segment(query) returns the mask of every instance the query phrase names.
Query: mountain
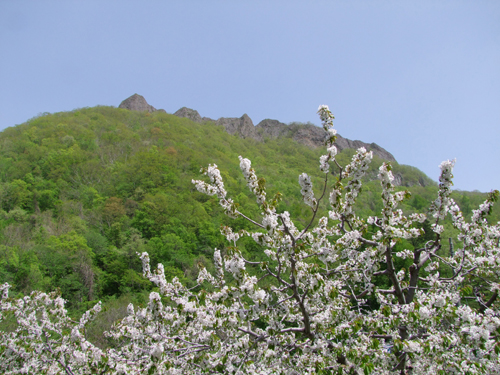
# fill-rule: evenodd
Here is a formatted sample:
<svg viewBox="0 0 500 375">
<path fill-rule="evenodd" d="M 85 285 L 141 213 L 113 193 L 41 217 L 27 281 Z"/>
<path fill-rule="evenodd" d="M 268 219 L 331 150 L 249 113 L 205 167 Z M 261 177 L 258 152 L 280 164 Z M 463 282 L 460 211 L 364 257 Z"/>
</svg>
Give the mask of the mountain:
<svg viewBox="0 0 500 375">
<path fill-rule="evenodd" d="M 250 159 L 257 174 L 265 183 L 270 198 L 279 192 L 284 196 L 277 210 L 289 212 L 298 228 L 302 229 L 311 218 L 311 208 L 304 205 L 297 177 L 304 172 L 311 176 L 314 191 L 319 198 L 325 177 L 319 170 L 319 157 L 326 151 L 319 146 L 323 139 L 315 126 L 300 124 L 285 125 L 276 120 L 265 120 L 255 126 L 246 114 L 239 119 L 223 118 L 216 121 L 201 117 L 196 111 L 183 108 L 174 115 L 150 106 L 143 97 L 137 95 L 123 102 L 120 108 L 100 106 L 38 116 L 25 123 L 0 131 L 0 283 L 10 282 L 15 293 L 28 293 L 32 290 L 50 291 L 59 288 L 71 311 L 84 310 L 96 300 L 124 312 L 129 302 L 147 303 L 147 291 L 152 285 L 142 277 L 142 267 L 136 252 L 148 251 L 153 266 L 163 262 L 168 279 L 175 276 L 192 287 L 195 283 L 199 262 L 210 269 L 214 248 L 223 249 L 228 245 L 220 234 L 221 225 L 235 225 L 237 229 L 250 229 L 247 221 L 229 219 L 218 204 L 218 199 L 198 192 L 190 181 L 207 177 L 200 174 L 200 168 L 218 164 L 228 194 L 248 217 L 261 221 L 260 210 L 241 173 L 238 155 Z M 392 170 L 399 185 L 397 191 L 408 190 L 413 196 L 398 204 L 404 213 L 424 212 L 437 195 L 437 184 L 416 168 L 392 161 Z M 363 187 L 355 206 L 356 213 L 363 218 L 379 214 L 383 206 L 377 172 L 383 161 L 376 153 L 363 180 Z M 485 199 L 485 194 L 453 191 L 452 195 L 467 216 Z M 251 239 L 243 239 L 239 248 L 256 258 L 262 249 Z M 355 152 L 352 148 L 343 148 L 335 158 L 342 167 L 349 164 Z M 328 196 L 321 201 L 316 219 L 327 214 Z M 330 187 L 339 176 L 339 169 L 333 166 L 327 180 Z M 452 225 L 445 221 L 444 238 L 452 235 Z M 494 206 L 491 220 L 500 220 L 500 210 Z M 346 141 L 348 146 L 357 147 L 356 141 Z M 410 248 L 411 244 L 405 242 L 399 245 Z"/>
</svg>

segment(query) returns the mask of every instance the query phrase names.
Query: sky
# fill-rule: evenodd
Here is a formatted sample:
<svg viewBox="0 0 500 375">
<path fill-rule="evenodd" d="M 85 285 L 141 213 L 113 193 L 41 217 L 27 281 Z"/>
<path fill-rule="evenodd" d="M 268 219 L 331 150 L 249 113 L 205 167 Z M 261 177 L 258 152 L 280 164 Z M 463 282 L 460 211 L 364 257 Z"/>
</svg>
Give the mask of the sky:
<svg viewBox="0 0 500 375">
<path fill-rule="evenodd" d="M 436 181 L 439 176 L 439 164 L 444 160 L 456 158 L 454 188 L 462 190 L 491 191 L 500 187 L 500 1 L 355 0 L 305 1 L 285 0 L 209 1 L 140 1 L 122 0 L 48 1 L 0 0 L 0 130 L 20 124 L 37 115 L 100 105 L 118 106 L 123 100 L 135 93 L 143 95 L 150 105 L 173 113 L 183 106 L 195 109 L 203 116 L 212 118 L 250 116 L 255 125 L 267 117 L 286 123 L 297 121 L 321 125 L 316 112 L 319 105 L 327 104 L 335 116 L 335 127 L 342 136 L 380 145 L 393 154 L 398 162 L 416 167 Z"/>
</svg>

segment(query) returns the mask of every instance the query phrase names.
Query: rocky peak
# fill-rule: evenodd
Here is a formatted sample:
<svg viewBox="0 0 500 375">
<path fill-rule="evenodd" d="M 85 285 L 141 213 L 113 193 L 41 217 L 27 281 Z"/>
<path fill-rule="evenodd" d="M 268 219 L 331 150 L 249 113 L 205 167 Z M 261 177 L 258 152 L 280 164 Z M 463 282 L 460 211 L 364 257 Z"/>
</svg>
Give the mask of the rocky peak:
<svg viewBox="0 0 500 375">
<path fill-rule="evenodd" d="M 222 117 L 215 121 L 205 117 L 202 118 L 196 110 L 183 107 L 174 114 L 180 117 L 185 117 L 199 123 L 207 121 L 212 121 L 219 125 L 223 126 L 229 134 L 237 135 L 243 138 L 252 138 L 261 141 L 267 138 L 289 137 L 296 141 L 309 147 L 324 147 L 325 133 L 323 129 L 312 124 L 307 124 L 293 123 L 289 125 L 283 123 L 277 120 L 269 119 L 262 120 L 258 125 L 254 126 L 250 117 L 246 114 L 238 118 L 226 118 Z M 394 156 L 383 148 L 374 143 L 368 144 L 358 140 L 353 141 L 338 135 L 335 145 L 339 151 L 347 148 L 356 149 L 364 147 L 385 160 L 391 161 L 395 161 Z"/>
<path fill-rule="evenodd" d="M 218 125 L 221 125 L 225 127 L 226 131 L 230 134 L 235 134 L 243 138 L 252 138 L 256 139 L 256 130 L 254 125 L 250 117 L 246 114 L 245 114 L 239 118 L 220 118 L 214 122 Z"/>
<path fill-rule="evenodd" d="M 286 133 L 287 133 L 288 127 L 287 125 L 277 120 L 269 119 L 263 119 L 256 127 L 260 135 L 265 135 L 271 138 L 277 138 L 281 136 Z"/>
<path fill-rule="evenodd" d="M 198 112 L 198 111 L 186 107 L 182 107 L 182 108 L 175 112 L 174 114 L 175 116 L 187 118 L 194 122 L 200 123 L 202 122 L 202 118 Z"/>
<path fill-rule="evenodd" d="M 326 135 L 323 129 L 312 124 L 306 124 L 294 123 L 287 125 L 276 120 L 265 119 L 258 124 L 256 128 L 261 130 L 257 132 L 261 137 L 279 138 L 277 137 L 288 137 L 293 139 L 299 143 L 303 144 L 309 147 L 323 147 Z M 358 140 L 353 141 L 345 138 L 338 134 L 335 144 L 339 152 L 346 148 L 357 149 L 362 147 L 372 151 L 376 155 L 385 160 L 391 161 L 395 161 L 394 156 L 383 148 L 374 143 L 368 144 Z"/>
<path fill-rule="evenodd" d="M 210 121 L 211 122 L 216 122 L 216 121 L 210 118 L 206 117 L 201 117 L 198 111 L 185 107 L 183 107 L 173 114 L 175 115 L 175 116 L 187 118 L 194 122 L 198 123 L 202 123 Z"/>
<path fill-rule="evenodd" d="M 159 110 L 148 104 L 144 97 L 136 93 L 128 98 L 122 101 L 120 105 L 119 104 L 119 108 L 127 109 L 137 111 L 146 111 L 150 113 L 157 111 L 160 111 L 165 112 L 165 111 L 161 109 Z"/>
<path fill-rule="evenodd" d="M 282 123 L 278 120 L 268 119 L 263 120 L 255 127 L 250 117 L 246 114 L 240 117 L 226 118 L 222 117 L 216 120 L 205 117 L 201 117 L 198 111 L 185 107 L 183 107 L 173 114 L 176 116 L 186 118 L 198 123 L 209 122 L 213 122 L 224 127 L 229 134 L 233 134 L 243 138 L 250 138 L 261 141 L 267 138 L 272 138 L 285 137 L 294 139 L 296 141 L 309 147 L 324 147 L 325 133 L 323 129 L 312 124 L 293 123 L 289 125 Z M 385 160 L 391 161 L 395 161 L 394 156 L 386 150 L 374 143 L 368 144 L 358 140 L 350 140 L 338 135 L 335 145 L 339 151 L 347 148 L 356 149 L 363 147 L 372 151 L 376 155 Z M 157 110 L 152 106 L 148 104 L 143 96 L 135 94 L 121 102 L 119 107 L 131 110 L 152 112 L 159 111 L 165 112 L 163 109 Z"/>
</svg>

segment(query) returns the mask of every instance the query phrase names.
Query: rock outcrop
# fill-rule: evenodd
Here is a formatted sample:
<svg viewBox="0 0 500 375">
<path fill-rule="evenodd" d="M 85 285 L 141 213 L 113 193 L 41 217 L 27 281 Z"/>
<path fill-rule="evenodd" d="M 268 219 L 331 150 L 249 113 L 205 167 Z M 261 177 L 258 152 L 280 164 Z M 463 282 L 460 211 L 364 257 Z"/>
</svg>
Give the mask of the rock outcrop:
<svg viewBox="0 0 500 375">
<path fill-rule="evenodd" d="M 202 118 L 196 110 L 183 107 L 173 114 L 177 116 L 189 118 L 192 121 L 200 123 L 208 121 L 212 121 L 219 125 L 223 126 L 229 134 L 239 135 L 242 138 L 252 138 L 261 141 L 267 138 L 274 139 L 280 137 L 286 137 L 294 139 L 296 141 L 309 147 L 324 147 L 325 133 L 323 129 L 312 124 L 305 124 L 293 123 L 289 125 L 282 123 L 277 120 L 269 119 L 263 120 L 255 127 L 250 117 L 246 114 L 239 118 L 221 118 L 214 120 L 204 117 Z M 358 140 L 350 140 L 339 135 L 335 144 L 339 151 L 347 148 L 356 149 L 363 147 L 372 151 L 376 155 L 385 160 L 392 161 L 396 161 L 393 155 L 375 143 L 368 144 Z"/>
<path fill-rule="evenodd" d="M 300 143 L 310 147 L 320 147 L 324 146 L 325 137 L 325 133 L 323 129 L 312 124 L 299 124 L 295 123 L 287 125 L 276 120 L 265 119 L 256 126 L 257 132 L 262 138 L 267 137 L 273 138 L 284 137 L 289 137 Z M 347 148 L 356 149 L 363 147 L 372 151 L 376 155 L 385 160 L 392 161 L 396 161 L 393 155 L 375 143 L 368 144 L 358 140 L 353 141 L 343 137 L 338 134 L 335 145 L 339 151 Z"/>
<path fill-rule="evenodd" d="M 198 111 L 186 107 L 182 107 L 182 108 L 175 112 L 174 114 L 175 116 L 187 118 L 194 122 L 201 123 L 202 119 Z"/>
<path fill-rule="evenodd" d="M 128 98 L 122 101 L 118 108 L 127 109 L 137 111 L 146 111 L 150 113 L 158 111 L 166 113 L 166 111 L 162 109 L 158 110 L 152 106 L 148 104 L 144 97 L 136 93 Z"/>
<path fill-rule="evenodd" d="M 256 139 L 256 130 L 254 125 L 252 121 L 248 115 L 245 114 L 239 118 L 220 118 L 214 122 L 218 125 L 221 125 L 225 127 L 226 131 L 230 134 L 235 134 L 243 138 L 251 138 Z"/>
<path fill-rule="evenodd" d="M 212 119 L 207 117 L 201 117 L 198 111 L 185 107 L 183 107 L 173 114 L 175 115 L 175 116 L 187 118 L 194 122 L 201 123 L 209 121 L 214 122 L 216 121 Z"/>
<path fill-rule="evenodd" d="M 269 119 L 264 119 L 256 126 L 258 130 L 259 135 L 263 137 L 268 137 L 274 139 L 282 136 L 286 136 L 289 129 L 288 125 L 284 124 L 277 120 Z"/>
<path fill-rule="evenodd" d="M 312 124 L 293 123 L 289 125 L 282 123 L 277 120 L 269 119 L 262 120 L 256 127 L 249 116 L 245 114 L 239 118 L 227 118 L 221 117 L 217 121 L 207 117 L 203 117 L 195 110 L 185 107 L 183 107 L 173 114 L 176 116 L 186 118 L 198 123 L 213 122 L 224 127 L 229 134 L 237 135 L 242 138 L 249 138 L 261 141 L 267 138 L 275 139 L 281 137 L 291 138 L 301 144 L 311 147 L 324 147 L 325 133 L 323 129 Z M 339 151 L 346 149 L 356 149 L 363 147 L 372 151 L 376 155 L 385 160 L 391 161 L 395 161 L 394 156 L 386 150 L 374 143 L 368 144 L 358 140 L 350 140 L 339 135 L 337 136 L 336 146 Z M 119 107 L 131 110 L 152 112 L 159 111 L 165 112 L 163 109 L 157 110 L 152 106 L 148 104 L 143 96 L 135 94 L 121 102 Z"/>
</svg>

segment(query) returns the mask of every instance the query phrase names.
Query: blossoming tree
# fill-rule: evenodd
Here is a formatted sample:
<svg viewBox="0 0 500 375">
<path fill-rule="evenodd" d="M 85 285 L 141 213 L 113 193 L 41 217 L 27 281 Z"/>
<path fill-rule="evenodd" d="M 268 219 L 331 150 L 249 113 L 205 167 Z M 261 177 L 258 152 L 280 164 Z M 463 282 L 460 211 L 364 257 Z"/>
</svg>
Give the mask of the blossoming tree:
<svg viewBox="0 0 500 375">
<path fill-rule="evenodd" d="M 326 154 L 320 158 L 320 172 L 325 176 L 320 195 L 315 197 L 310 177 L 304 173 L 298 177 L 304 202 L 311 210 L 311 220 L 300 231 L 287 213 L 278 211 L 279 195 L 267 198 L 264 180 L 258 178 L 248 159 L 240 157 L 241 170 L 261 209 L 261 218 L 249 218 L 228 196 L 216 164 L 202 170 L 209 180 L 192 181 L 199 191 L 217 197 L 226 214 L 232 218 L 243 217 L 255 226 L 254 232 L 221 228 L 230 245 L 214 253 L 215 275 L 201 267 L 196 288 L 188 289 L 175 278 L 168 283 L 160 263 L 155 271 L 150 270 L 148 253 L 141 254 L 145 276 L 158 286 L 159 292 L 151 292 L 149 304 L 144 308 L 129 307 L 127 316 L 106 333 L 116 344 L 113 349 L 101 350 L 85 339 L 85 327 L 99 311 L 100 305 L 87 312 L 78 323 L 69 319 L 62 299 L 56 295 L 37 292 L 18 300 L 8 298 L 8 284 L 3 285 L 0 305 L 3 319 L 15 319 L 14 328 L 2 333 L 0 340 L 0 369 L 5 373 L 62 373 L 187 374 L 216 373 L 239 374 L 500 374 L 500 322 L 498 300 L 500 285 L 500 224 L 490 225 L 485 218 L 498 196 L 497 190 L 474 212 L 470 222 L 465 221 L 459 208 L 450 196 L 454 161 L 442 162 L 438 196 L 432 205 L 428 217 L 423 214 L 404 215 L 398 204 L 409 196 L 408 192 L 395 192 L 390 164 L 384 163 L 379 172 L 384 206 L 379 216 L 363 219 L 356 215 L 354 205 L 373 154 L 360 147 L 349 165 L 341 166 L 336 161 L 334 118 L 326 105 L 318 110 L 325 132 Z M 452 255 L 441 251 L 443 220 L 448 214 L 459 233 L 458 240 L 461 245 Z M 249 236 L 265 249 L 266 261 L 255 262 L 246 259 L 238 248 L 238 240 Z M 419 223 L 431 220 L 434 237 L 419 248 L 396 251 L 397 240 L 418 238 L 424 234 Z M 397 258 L 413 260 L 409 269 L 397 269 Z M 328 199 L 330 209 L 326 216 L 319 217 L 321 202 Z M 378 288 L 375 278 L 386 278 L 389 289 Z M 260 268 L 259 278 L 246 271 L 249 266 Z M 477 287 L 471 291 L 465 279 L 475 280 Z M 443 277 L 439 271 L 447 268 L 451 276 Z"/>
</svg>

